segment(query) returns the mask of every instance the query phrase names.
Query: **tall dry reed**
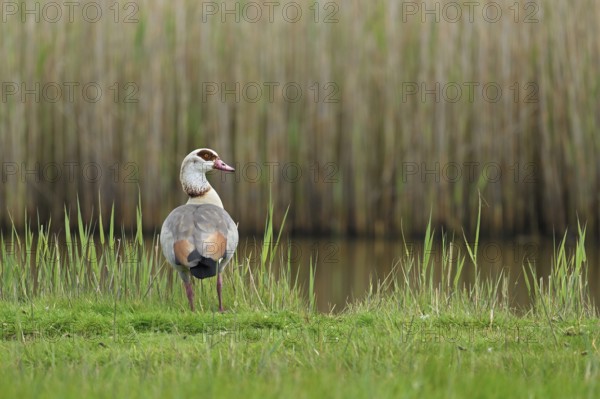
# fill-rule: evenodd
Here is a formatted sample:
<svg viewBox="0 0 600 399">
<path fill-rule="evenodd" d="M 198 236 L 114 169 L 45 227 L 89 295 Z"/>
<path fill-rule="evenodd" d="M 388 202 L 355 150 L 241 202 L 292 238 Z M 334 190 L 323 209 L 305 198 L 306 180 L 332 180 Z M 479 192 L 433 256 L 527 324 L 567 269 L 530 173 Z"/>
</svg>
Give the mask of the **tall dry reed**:
<svg viewBox="0 0 600 399">
<path fill-rule="evenodd" d="M 264 227 L 261 215 L 272 182 L 280 210 L 290 205 L 288 227 L 301 232 L 382 234 L 423 230 L 432 209 L 432 223 L 454 229 L 475 228 L 478 191 L 486 202 L 481 233 L 551 232 L 576 225 L 577 215 L 588 222 L 590 234 L 599 231 L 600 137 L 596 131 L 599 124 L 600 4 L 594 1 L 517 3 L 506 1 L 477 3 L 471 14 L 466 4 L 446 1 L 404 2 L 393 0 L 277 3 L 271 11 L 263 2 L 148 1 L 111 3 L 81 2 L 74 7 L 71 20 L 65 5 L 59 19 L 49 2 L 9 3 L 18 9 L 4 7 L 0 27 L 2 102 L 0 109 L 0 150 L 2 166 L 0 223 L 22 225 L 26 214 L 62 219 L 64 203 L 73 210 L 78 195 L 85 220 L 90 217 L 99 191 L 106 216 L 114 202 L 117 221 L 135 227 L 135 206 L 141 194 L 146 226 L 158 226 L 172 207 L 184 201 L 177 178 L 180 161 L 193 148 L 209 146 L 238 168 L 236 176 L 213 175 L 214 184 L 243 231 L 256 231 Z M 92 23 L 98 4 L 103 15 Z"/>
</svg>

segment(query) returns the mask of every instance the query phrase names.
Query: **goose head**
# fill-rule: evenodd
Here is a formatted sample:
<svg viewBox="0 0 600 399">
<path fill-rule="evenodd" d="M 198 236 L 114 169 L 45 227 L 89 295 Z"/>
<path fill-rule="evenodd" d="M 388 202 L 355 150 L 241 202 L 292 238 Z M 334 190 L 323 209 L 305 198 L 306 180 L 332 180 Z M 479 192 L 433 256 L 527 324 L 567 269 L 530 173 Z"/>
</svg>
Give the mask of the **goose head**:
<svg viewBox="0 0 600 399">
<path fill-rule="evenodd" d="M 214 150 L 206 148 L 201 148 L 190 152 L 184 159 L 181 166 L 180 174 L 180 178 L 184 191 L 191 197 L 195 197 L 200 196 L 209 191 L 211 187 L 207 179 L 205 174 L 213 170 L 220 170 L 226 172 L 234 172 L 235 169 L 223 162 Z"/>
<path fill-rule="evenodd" d="M 205 173 L 210 171 L 216 169 L 228 172 L 232 172 L 236 170 L 221 160 L 218 154 L 214 150 L 206 148 L 200 148 L 202 149 L 197 149 L 188 154 L 183 160 L 181 168 L 182 173 L 186 172 L 187 173 Z"/>
</svg>

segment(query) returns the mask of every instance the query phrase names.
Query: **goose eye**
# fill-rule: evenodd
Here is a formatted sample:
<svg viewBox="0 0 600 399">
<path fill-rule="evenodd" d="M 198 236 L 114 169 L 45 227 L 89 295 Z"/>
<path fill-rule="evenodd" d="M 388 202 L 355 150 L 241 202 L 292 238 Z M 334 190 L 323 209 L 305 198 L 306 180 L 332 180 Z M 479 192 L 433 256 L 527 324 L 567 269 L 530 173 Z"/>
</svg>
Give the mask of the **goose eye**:
<svg viewBox="0 0 600 399">
<path fill-rule="evenodd" d="M 211 158 L 211 154 L 205 151 L 201 151 L 197 153 L 197 157 L 198 156 L 207 161 L 210 161 L 212 157 Z"/>
</svg>

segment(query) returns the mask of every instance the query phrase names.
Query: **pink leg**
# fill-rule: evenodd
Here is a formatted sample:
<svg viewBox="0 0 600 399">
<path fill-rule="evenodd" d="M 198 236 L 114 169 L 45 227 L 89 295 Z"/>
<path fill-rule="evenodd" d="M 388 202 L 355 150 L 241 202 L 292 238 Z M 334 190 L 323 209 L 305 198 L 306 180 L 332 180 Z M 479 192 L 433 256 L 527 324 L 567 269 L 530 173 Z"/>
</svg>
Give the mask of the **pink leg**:
<svg viewBox="0 0 600 399">
<path fill-rule="evenodd" d="M 194 293 L 193 293 L 191 281 L 187 281 L 189 282 L 184 282 L 184 284 L 189 303 L 192 312 L 193 310 L 194 312 Z"/>
<path fill-rule="evenodd" d="M 224 311 L 222 305 L 222 277 L 221 273 L 218 273 L 217 276 L 217 290 L 219 306 L 219 312 L 221 312 L 222 313 Z"/>
</svg>

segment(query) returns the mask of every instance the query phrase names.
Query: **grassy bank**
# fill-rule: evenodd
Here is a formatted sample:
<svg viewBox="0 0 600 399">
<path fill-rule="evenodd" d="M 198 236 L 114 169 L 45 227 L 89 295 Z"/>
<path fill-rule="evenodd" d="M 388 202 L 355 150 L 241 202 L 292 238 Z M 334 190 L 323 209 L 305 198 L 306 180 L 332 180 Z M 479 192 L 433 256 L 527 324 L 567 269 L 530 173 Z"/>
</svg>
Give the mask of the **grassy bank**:
<svg viewBox="0 0 600 399">
<path fill-rule="evenodd" d="M 597 347 L 600 330 L 596 309 L 589 296 L 585 250 L 585 228 L 580 228 L 578 243 L 573 253 L 566 253 L 563 241 L 556 245 L 551 276 L 537 276 L 524 264 L 532 306 L 526 310 L 511 308 L 505 276 L 482 278 L 478 265 L 478 236 L 464 239 L 467 251 L 457 254 L 457 247 L 443 235 L 442 277 L 435 276 L 431 247 L 440 236 L 429 223 L 422 254 L 405 251 L 391 274 L 374 282 L 366 298 L 349 305 L 339 314 L 316 313 L 311 278 L 303 287 L 290 271 L 271 207 L 265 225 L 264 243 L 255 261 L 238 258 L 225 273 L 224 294 L 225 314 L 217 314 L 213 280 L 195 286 L 199 310 L 190 313 L 180 282 L 166 266 L 155 245 L 149 247 L 140 239 L 142 220 L 138 215 L 138 230 L 116 234 L 113 222 L 93 228 L 77 216 L 79 229 L 76 234 L 66 233 L 62 249 L 53 244 L 45 227 L 2 239 L 0 291 L 0 388 L 9 397 L 141 397 L 187 397 L 201 394 L 223 397 L 237 397 L 242 390 L 247 397 L 316 397 L 394 397 L 401 396 L 456 397 L 596 397 L 599 391 L 600 353 Z M 476 278 L 467 284 L 461 277 L 469 268 Z"/>
<path fill-rule="evenodd" d="M 141 189 L 148 229 L 159 225 L 169 210 L 182 201 L 177 175 L 182 157 L 195 147 L 210 146 L 239 170 L 236 177 L 213 178 L 227 208 L 241 219 L 240 229 L 258 232 L 264 223 L 253 207 L 268 200 L 265 187 L 273 182 L 278 193 L 278 210 L 292 203 L 288 228 L 305 232 L 399 234 L 401 230 L 422 235 L 431 208 L 434 223 L 474 231 L 478 188 L 489 203 L 483 229 L 488 233 L 549 232 L 576 225 L 577 215 L 584 215 L 591 233 L 597 236 L 600 213 L 598 205 L 600 140 L 597 134 L 599 35 L 600 4 L 596 1 L 556 2 L 482 1 L 470 16 L 466 3 L 460 10 L 462 18 L 454 21 L 457 1 L 399 2 L 395 0 L 317 2 L 318 18 L 312 1 L 298 1 L 303 17 L 291 23 L 282 14 L 286 1 L 275 9 L 272 20 L 264 7 L 260 21 L 249 22 L 255 11 L 211 14 L 205 7 L 213 2 L 147 0 L 128 2 L 107 5 L 100 20 L 90 23 L 81 14 L 85 0 L 69 22 L 66 8 L 61 19 L 51 24 L 54 8 L 39 16 L 7 13 L 0 27 L 0 53 L 7 54 L 0 66 L 5 99 L 0 110 L 0 156 L 4 165 L 0 199 L 20 228 L 24 223 L 24 210 L 60 221 L 64 201 L 73 209 L 79 193 L 85 219 L 92 215 L 97 191 L 101 189 L 105 215 L 116 200 L 117 218 L 130 227 L 135 225 L 134 204 Z M 303 94 L 297 101 L 293 91 L 283 92 L 286 84 L 299 85 Z M 96 103 L 95 90 L 83 91 L 89 83 L 97 84 L 104 93 Z M 230 2 L 229 9 L 240 8 L 253 2 Z M 4 211 L 0 221 L 5 226 L 12 224 Z M 495 4 L 502 8 L 497 22 Z M 270 97 L 270 83 L 278 85 Z M 62 94 L 55 102 L 57 86 Z M 437 15 L 424 12 L 439 9 Z"/>
<path fill-rule="evenodd" d="M 26 304 L 0 302 L 3 325 L 0 347 L 0 386 L 7 397 L 85 397 L 96 398 L 122 396 L 135 397 L 187 397 L 201 394 L 222 397 L 238 397 L 241 391 L 248 397 L 312 397 L 323 395 L 330 397 L 446 397 L 505 397 L 514 395 L 532 397 L 596 397 L 599 391 L 600 357 L 597 346 L 600 329 L 597 319 L 552 321 L 552 326 L 537 318 L 498 317 L 492 322 L 486 317 L 474 317 L 465 312 L 449 315 L 418 317 L 415 313 L 390 306 L 380 306 L 377 312 L 354 311 L 335 316 L 279 311 L 239 311 L 223 314 L 187 312 L 182 306 L 143 302 L 121 304 L 85 299 L 72 302 L 47 298 Z"/>
</svg>

